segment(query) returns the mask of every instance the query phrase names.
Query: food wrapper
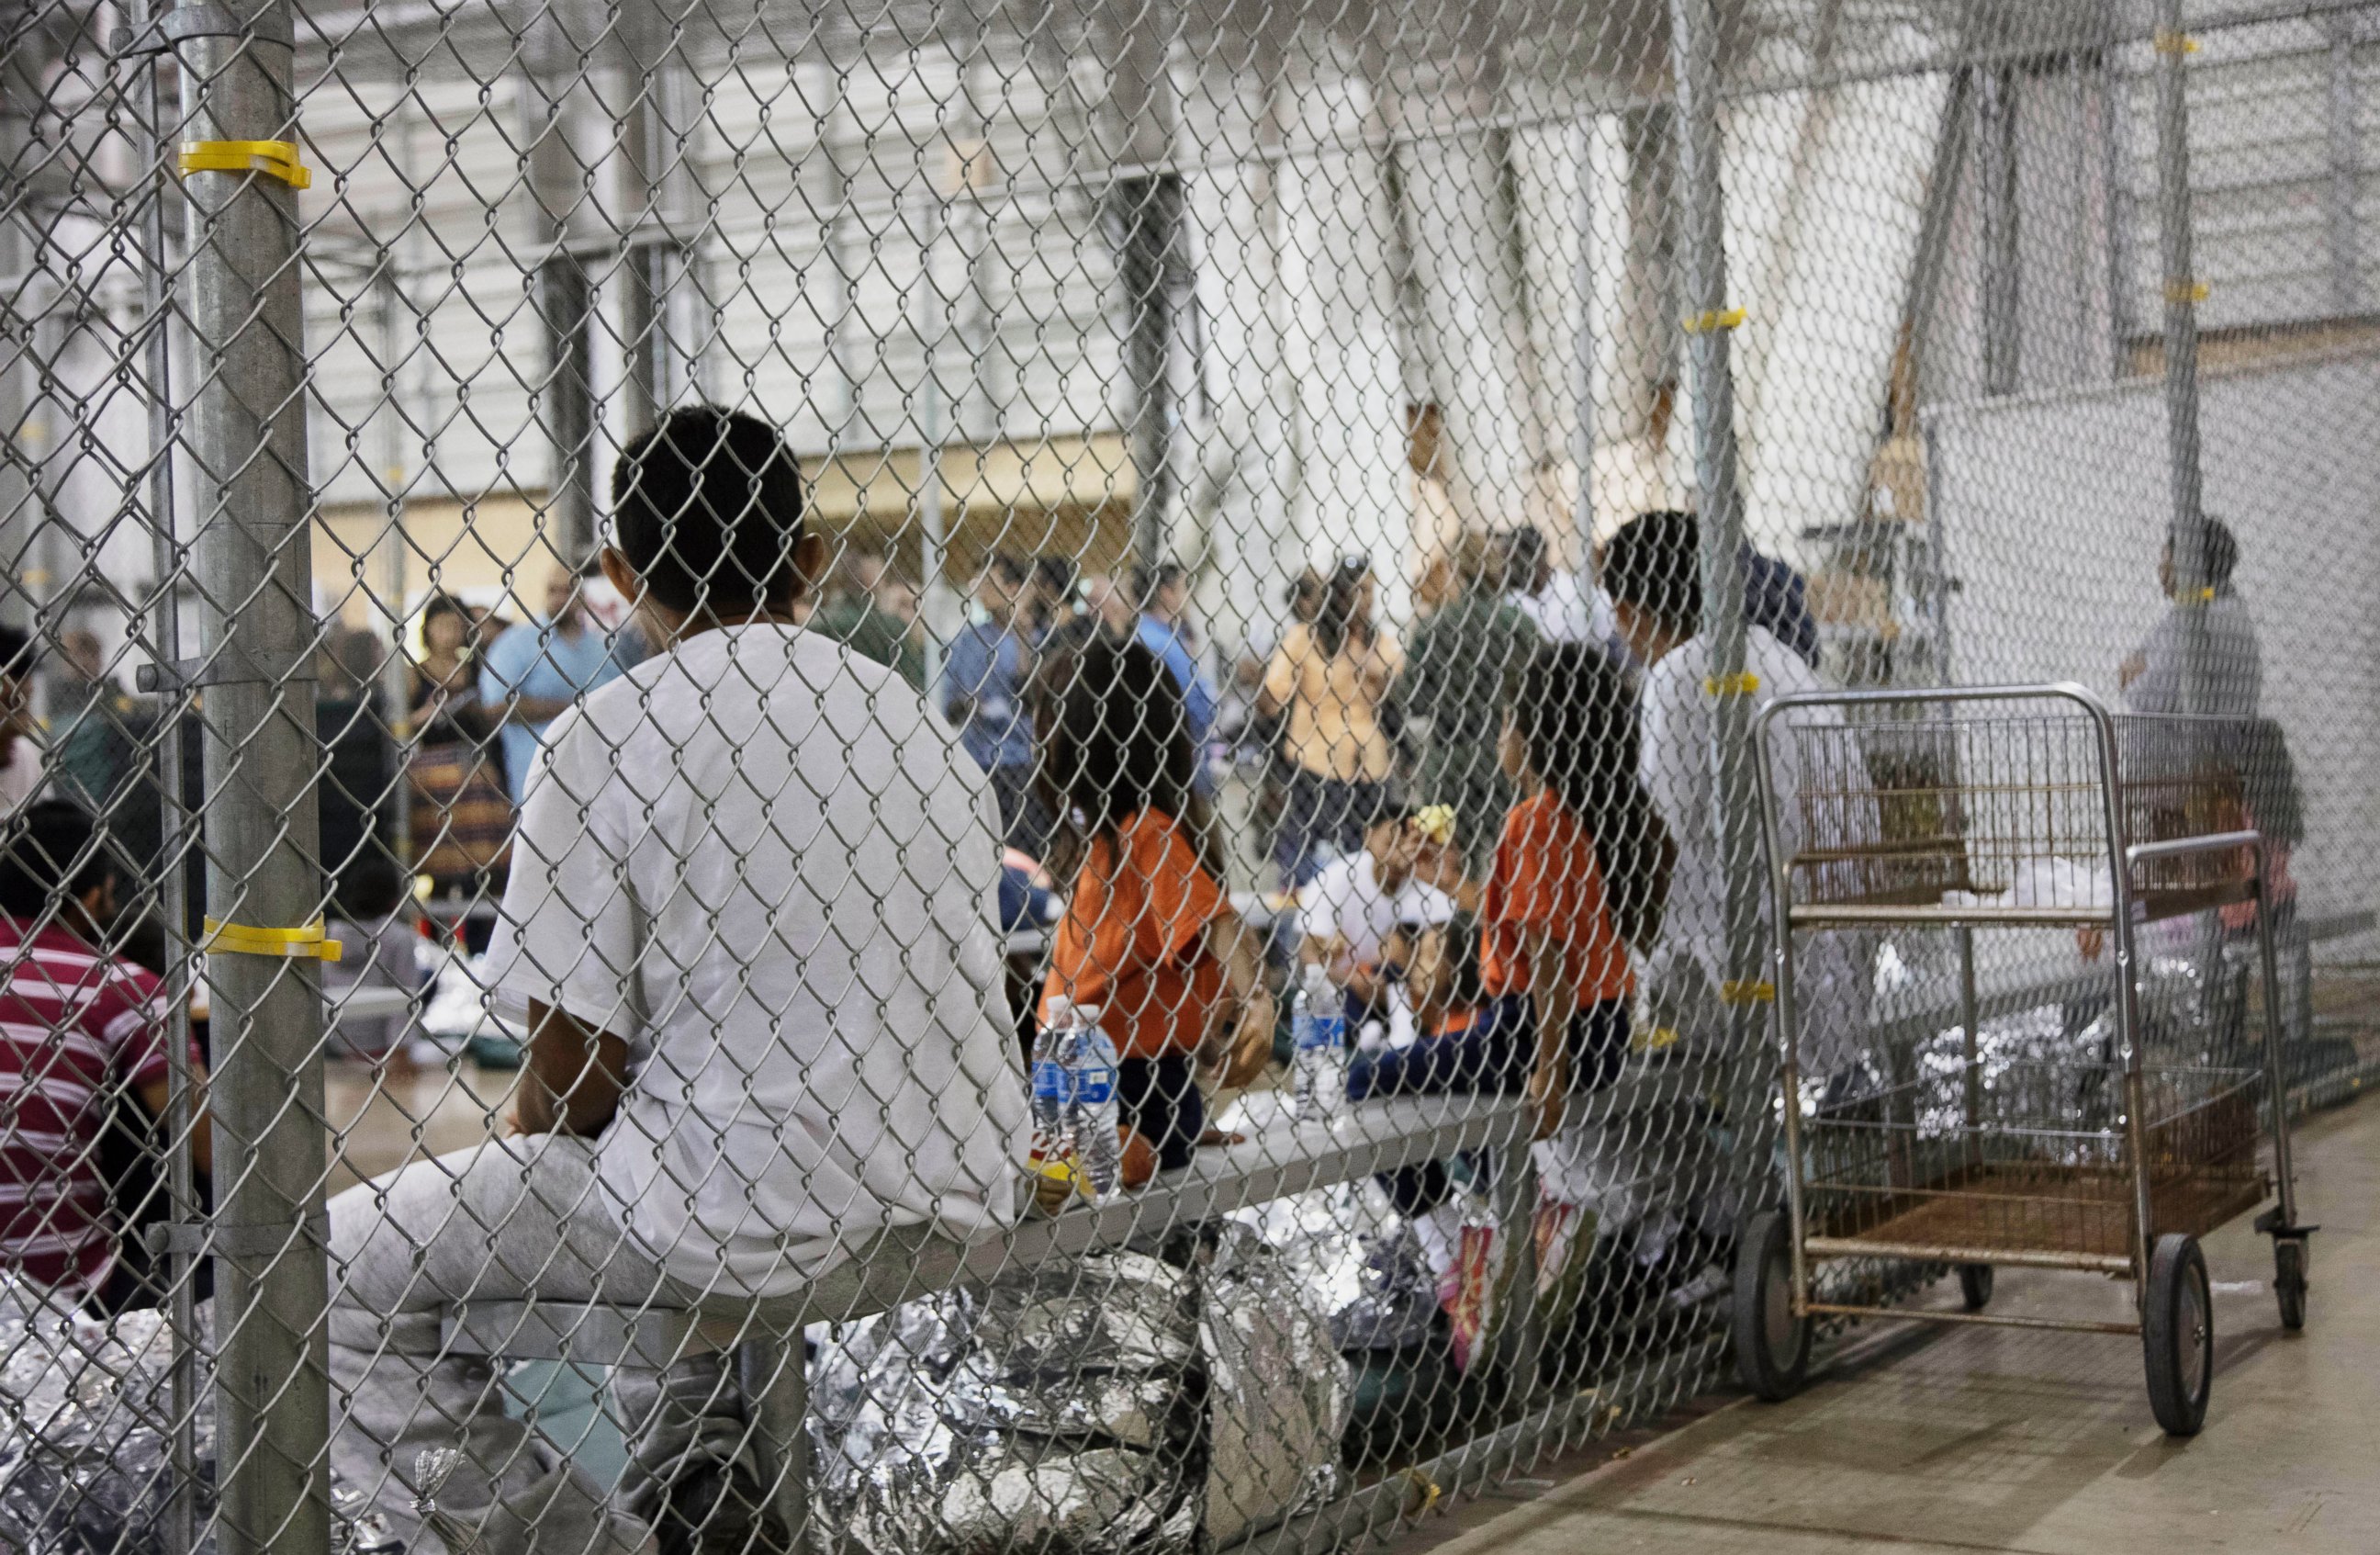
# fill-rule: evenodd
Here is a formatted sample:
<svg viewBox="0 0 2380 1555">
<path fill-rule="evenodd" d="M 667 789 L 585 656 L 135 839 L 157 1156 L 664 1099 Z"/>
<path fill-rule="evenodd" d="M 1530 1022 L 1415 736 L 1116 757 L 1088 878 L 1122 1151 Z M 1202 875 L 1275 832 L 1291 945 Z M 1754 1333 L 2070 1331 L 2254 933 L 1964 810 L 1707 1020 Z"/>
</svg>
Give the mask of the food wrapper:
<svg viewBox="0 0 2380 1555">
<path fill-rule="evenodd" d="M 1277 1248 L 1305 1298 L 1327 1313 L 1333 1344 L 1340 1352 L 1407 1350 L 1426 1342 L 1439 1329 L 1439 1285 L 1414 1223 L 1401 1213 L 1378 1182 L 1368 1179 L 1335 1184 L 1244 1209 L 1231 1218 Z"/>
</svg>

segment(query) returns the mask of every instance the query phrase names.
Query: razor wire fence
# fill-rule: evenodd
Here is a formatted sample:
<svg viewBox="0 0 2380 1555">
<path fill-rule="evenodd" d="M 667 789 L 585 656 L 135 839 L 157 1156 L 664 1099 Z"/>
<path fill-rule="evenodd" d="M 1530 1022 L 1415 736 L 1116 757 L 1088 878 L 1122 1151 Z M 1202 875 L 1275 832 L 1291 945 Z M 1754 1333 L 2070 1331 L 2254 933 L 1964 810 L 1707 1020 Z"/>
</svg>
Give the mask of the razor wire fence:
<svg viewBox="0 0 2380 1555">
<path fill-rule="evenodd" d="M 10 700 L 0 1235 L 13 1314 L 0 1328 L 0 1532 L 29 1549 L 1050 1550 L 1342 1548 L 1724 1378 L 1738 1226 L 1779 1193 L 1768 938 L 1747 723 L 1760 699 L 1793 687 L 2076 681 L 2138 713 L 2230 720 L 2236 820 L 2285 843 L 2289 1075 L 2307 1105 L 2351 1093 L 2368 1072 L 2380 661 L 2373 617 L 2375 6 L 1823 0 L 1300 6 L 23 0 L 0 15 L 0 414 Z M 1995 1064 L 2102 1054 L 2112 969 L 2087 938 L 1898 931 L 1826 945 L 1802 1042 L 1814 1107 L 1847 1117 L 1934 1073 L 1971 1006 Z M 2240 926 L 2210 918 L 2146 946 L 2150 1029 L 2183 1053 L 2228 1051 L 2251 1026 Z M 1857 732 L 1890 830 L 1949 784 L 1918 730 Z M 2070 892 L 2071 852 L 2049 845 L 1949 889 Z M 1833 1279 L 1906 1294 L 1929 1271 L 1840 1265 Z"/>
</svg>

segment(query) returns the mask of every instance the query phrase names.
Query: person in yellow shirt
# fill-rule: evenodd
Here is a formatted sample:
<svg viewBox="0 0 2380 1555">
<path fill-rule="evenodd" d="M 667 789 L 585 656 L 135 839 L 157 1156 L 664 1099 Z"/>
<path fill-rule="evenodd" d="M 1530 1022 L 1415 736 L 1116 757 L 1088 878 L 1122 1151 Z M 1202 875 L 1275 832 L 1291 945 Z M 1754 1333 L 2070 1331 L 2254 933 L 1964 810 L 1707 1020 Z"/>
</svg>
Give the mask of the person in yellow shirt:
<svg viewBox="0 0 2380 1555">
<path fill-rule="evenodd" d="M 1283 749 L 1290 773 L 1274 852 L 1284 887 L 1303 886 L 1327 859 L 1361 847 L 1364 832 L 1384 799 L 1394 754 L 1380 711 L 1404 662 L 1401 646 L 1376 620 L 1376 586 L 1368 563 L 1357 557 L 1342 560 L 1328 580 L 1321 605 L 1311 626 L 1292 626 L 1269 663 L 1257 705 L 1260 717 L 1286 717 Z"/>
</svg>

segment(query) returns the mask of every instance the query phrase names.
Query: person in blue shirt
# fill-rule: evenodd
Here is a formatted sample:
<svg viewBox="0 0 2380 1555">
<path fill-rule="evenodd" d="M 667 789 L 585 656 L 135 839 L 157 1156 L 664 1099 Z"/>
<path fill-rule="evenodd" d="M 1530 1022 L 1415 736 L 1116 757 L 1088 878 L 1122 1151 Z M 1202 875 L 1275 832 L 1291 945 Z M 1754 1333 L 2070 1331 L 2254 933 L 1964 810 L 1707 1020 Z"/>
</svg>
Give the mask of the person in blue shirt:
<svg viewBox="0 0 2380 1555">
<path fill-rule="evenodd" d="M 1045 850 L 1050 830 L 1049 819 L 1031 791 L 1036 755 L 1033 726 L 1023 695 L 1038 663 L 1036 592 L 1030 563 L 1009 553 L 992 555 L 977 585 L 978 615 L 953 638 L 946 656 L 939 699 L 945 715 L 959 732 L 964 749 L 989 775 L 998 805 L 1003 843 L 1038 860 Z"/>
<path fill-rule="evenodd" d="M 507 782 L 516 806 L 524 798 L 546 728 L 580 696 L 614 679 L 635 662 L 633 649 L 616 640 L 593 619 L 582 596 L 578 577 L 567 568 L 557 566 L 547 584 L 546 620 L 508 629 L 485 651 L 480 671 L 480 698 L 485 710 L 498 721 Z"/>
<path fill-rule="evenodd" d="M 1189 585 L 1184 567 L 1168 562 L 1151 571 L 1135 568 L 1132 577 L 1133 591 L 1141 604 L 1136 631 L 1137 639 L 1151 650 L 1172 675 L 1181 689 L 1187 732 L 1199 761 L 1198 787 L 1205 792 L 1210 785 L 1206 751 L 1217 711 L 1217 697 L 1202 674 L 1195 657 L 1195 638 L 1187 621 Z"/>
</svg>

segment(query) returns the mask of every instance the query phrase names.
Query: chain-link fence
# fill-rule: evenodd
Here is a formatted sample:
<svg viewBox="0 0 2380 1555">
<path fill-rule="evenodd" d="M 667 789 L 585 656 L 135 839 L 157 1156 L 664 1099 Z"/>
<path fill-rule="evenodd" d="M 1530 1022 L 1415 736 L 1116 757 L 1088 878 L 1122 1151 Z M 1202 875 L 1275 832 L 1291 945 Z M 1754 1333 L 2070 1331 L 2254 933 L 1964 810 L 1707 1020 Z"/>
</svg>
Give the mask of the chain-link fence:
<svg viewBox="0 0 2380 1555">
<path fill-rule="evenodd" d="M 2072 680 L 2140 714 L 2225 718 L 2226 814 L 2279 843 L 2284 1054 L 2302 1103 L 2337 1099 L 2366 1073 L 2380 735 L 2374 210 L 2380 6 L 2314 0 L 1688 0 L 1465 6 L 20 0 L 0 12 L 0 541 L 10 559 L 0 1061 L 0 1544 L 32 1550 L 1060 1551 L 1342 1548 L 1725 1377 L 1739 1238 L 1781 1191 L 1774 979 L 1749 721 L 1780 690 Z M 1891 928 L 1799 947 L 1804 1104 L 1838 1125 L 2022 1070 L 2109 1062 L 2112 957 L 2089 932 Z M 1922 726 L 1856 738 L 1882 848 L 1937 866 L 1926 890 L 2072 906 L 2076 851 L 2037 827 L 2004 857 L 1940 848 L 1953 773 Z M 2142 938 L 2144 1027 L 2179 1062 L 2230 1063 L 2259 1020 L 2250 923 L 2204 912 Z M 1939 1267 L 1835 1261 L 1834 1305 L 1915 1296 Z"/>
</svg>

